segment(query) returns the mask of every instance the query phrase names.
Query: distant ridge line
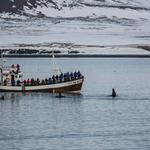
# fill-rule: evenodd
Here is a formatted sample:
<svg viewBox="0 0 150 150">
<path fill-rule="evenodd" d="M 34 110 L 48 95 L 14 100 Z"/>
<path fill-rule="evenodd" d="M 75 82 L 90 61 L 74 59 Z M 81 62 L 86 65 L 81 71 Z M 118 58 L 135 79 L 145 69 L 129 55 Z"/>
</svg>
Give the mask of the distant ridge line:
<svg viewBox="0 0 150 150">
<path fill-rule="evenodd" d="M 55 57 L 60 58 L 97 58 L 95 57 L 100 58 L 150 58 L 150 55 L 144 54 L 68 54 L 70 55 L 66 54 L 56 54 Z M 38 57 L 36 58 L 43 57 L 52 57 L 52 55 L 43 54 L 39 54 L 38 56 L 38 54 L 34 55 L 36 54 L 30 55 L 32 54 L 27 55 L 29 54 L 25 54 L 19 55 L 15 54 L 7 55 L 9 54 L 4 54 L 3 57 L 15 57 L 20 58 L 24 57 L 29 58 L 34 58 Z"/>
<path fill-rule="evenodd" d="M 110 5 L 100 4 L 96 4 L 82 3 L 81 2 L 79 3 L 89 7 L 98 7 L 109 8 L 113 8 L 126 9 L 139 10 L 141 10 L 150 11 L 150 8 L 136 6 L 132 6 L 122 5 Z"/>
</svg>

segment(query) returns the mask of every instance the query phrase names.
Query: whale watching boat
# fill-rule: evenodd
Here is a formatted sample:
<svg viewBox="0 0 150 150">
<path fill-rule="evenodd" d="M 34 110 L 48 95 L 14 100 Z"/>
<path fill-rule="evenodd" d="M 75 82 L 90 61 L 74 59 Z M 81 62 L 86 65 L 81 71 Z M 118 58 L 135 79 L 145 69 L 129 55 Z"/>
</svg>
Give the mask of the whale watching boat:
<svg viewBox="0 0 150 150">
<path fill-rule="evenodd" d="M 55 65 L 55 72 L 52 76 L 45 79 L 41 79 L 39 78 L 35 79 L 33 78 L 29 79 L 24 79 L 23 72 L 22 72 L 19 64 L 15 65 L 16 64 L 12 64 L 11 66 L 5 66 L 3 62 L 3 57 L 1 57 L 1 61 L 0 72 L 1 76 L 0 91 L 3 92 L 41 92 L 60 93 L 80 93 L 84 79 L 84 76 L 78 71 L 72 72 L 62 73 L 56 64 L 54 54 L 52 54 L 53 60 L 53 68 Z"/>
</svg>

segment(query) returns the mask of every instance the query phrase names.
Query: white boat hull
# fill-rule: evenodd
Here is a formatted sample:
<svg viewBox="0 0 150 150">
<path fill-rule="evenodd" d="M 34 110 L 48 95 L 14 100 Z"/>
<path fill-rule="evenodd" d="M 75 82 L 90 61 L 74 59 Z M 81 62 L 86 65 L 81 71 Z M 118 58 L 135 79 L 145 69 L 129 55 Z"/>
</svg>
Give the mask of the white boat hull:
<svg viewBox="0 0 150 150">
<path fill-rule="evenodd" d="M 61 83 L 51 84 L 45 85 L 29 86 L 8 86 L 0 85 L 0 91 L 3 92 L 42 92 L 59 93 L 59 92 L 66 93 L 70 92 L 73 93 L 80 92 L 84 79 L 85 78 L 80 78 L 82 79 L 79 79 L 71 81 Z"/>
</svg>

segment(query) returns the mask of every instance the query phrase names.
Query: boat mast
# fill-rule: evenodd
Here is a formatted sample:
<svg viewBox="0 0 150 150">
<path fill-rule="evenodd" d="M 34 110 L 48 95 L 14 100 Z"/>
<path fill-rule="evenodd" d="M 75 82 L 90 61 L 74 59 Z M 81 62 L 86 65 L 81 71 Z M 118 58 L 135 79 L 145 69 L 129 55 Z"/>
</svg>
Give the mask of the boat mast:
<svg viewBox="0 0 150 150">
<path fill-rule="evenodd" d="M 57 64 L 55 59 L 54 52 L 53 50 L 52 52 L 52 62 L 53 64 L 52 69 L 53 75 L 60 75 L 61 74 L 61 70 Z"/>
</svg>

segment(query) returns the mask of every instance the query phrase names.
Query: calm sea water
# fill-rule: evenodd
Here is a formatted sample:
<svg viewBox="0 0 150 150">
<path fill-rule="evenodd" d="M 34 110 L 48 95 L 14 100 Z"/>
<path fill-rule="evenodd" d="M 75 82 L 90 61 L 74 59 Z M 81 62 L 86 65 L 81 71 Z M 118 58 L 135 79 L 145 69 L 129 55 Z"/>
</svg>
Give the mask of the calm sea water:
<svg viewBox="0 0 150 150">
<path fill-rule="evenodd" d="M 77 59 L 66 58 L 56 59 L 58 63 L 64 72 L 69 71 L 80 70 L 85 76 L 85 80 L 82 91 L 82 95 L 66 95 L 66 97 L 60 99 L 49 93 L 29 93 L 25 94 L 17 93 L 4 93 L 5 97 L 5 101 L 0 101 L 0 150 L 134 150 L 150 150 L 150 59 L 112 58 L 75 58 Z M 51 68 L 51 58 L 19 58 L 21 59 L 12 58 L 7 60 L 7 64 L 19 63 L 25 73 L 25 77 L 35 77 L 45 78 L 46 76 L 50 76 Z M 115 88 L 119 97 L 113 98 L 109 97 L 112 88 Z"/>
</svg>

